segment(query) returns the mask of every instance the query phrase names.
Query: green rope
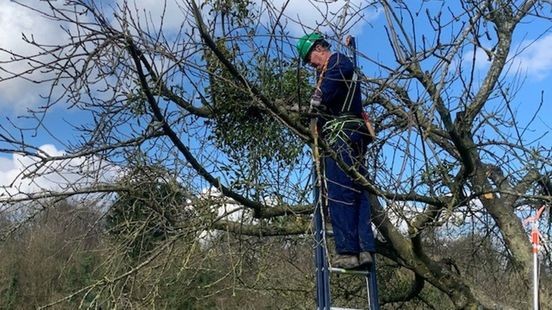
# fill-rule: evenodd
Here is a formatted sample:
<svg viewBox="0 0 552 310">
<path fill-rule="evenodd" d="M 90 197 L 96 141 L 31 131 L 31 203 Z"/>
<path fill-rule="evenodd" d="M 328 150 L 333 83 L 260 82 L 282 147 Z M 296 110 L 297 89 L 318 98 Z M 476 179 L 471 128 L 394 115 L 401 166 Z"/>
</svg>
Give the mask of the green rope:
<svg viewBox="0 0 552 310">
<path fill-rule="evenodd" d="M 329 145 L 333 145 L 340 140 L 344 142 L 348 142 L 348 137 L 344 129 L 358 128 L 362 128 L 364 125 L 364 120 L 353 116 L 340 116 L 328 121 L 323 127 L 323 132 L 327 142 Z"/>
</svg>

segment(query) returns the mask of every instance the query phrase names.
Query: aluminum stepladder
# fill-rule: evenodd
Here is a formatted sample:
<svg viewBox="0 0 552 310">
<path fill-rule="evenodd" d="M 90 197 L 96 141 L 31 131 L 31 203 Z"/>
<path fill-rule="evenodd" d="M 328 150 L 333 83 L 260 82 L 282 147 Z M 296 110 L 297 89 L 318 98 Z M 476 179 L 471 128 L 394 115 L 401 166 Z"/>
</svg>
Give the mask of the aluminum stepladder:
<svg viewBox="0 0 552 310">
<path fill-rule="evenodd" d="M 320 191 L 316 186 L 315 193 L 315 210 L 314 214 L 315 238 L 315 252 L 316 290 L 317 309 L 320 310 L 340 309 L 344 310 L 348 308 L 331 307 L 330 273 L 354 274 L 364 277 L 366 282 L 368 307 L 362 309 L 379 310 L 379 306 L 375 262 L 375 256 L 373 255 L 373 262 L 369 271 L 359 271 L 336 268 L 331 268 L 329 262 L 327 255 L 326 231 L 324 225 L 324 215 L 323 207 L 319 202 Z"/>
</svg>

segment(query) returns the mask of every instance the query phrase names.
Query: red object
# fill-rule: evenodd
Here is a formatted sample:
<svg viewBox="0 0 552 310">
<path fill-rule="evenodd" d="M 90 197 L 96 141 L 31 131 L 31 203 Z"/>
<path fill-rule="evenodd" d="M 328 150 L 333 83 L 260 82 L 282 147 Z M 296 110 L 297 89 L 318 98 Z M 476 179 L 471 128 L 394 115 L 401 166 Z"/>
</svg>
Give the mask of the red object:
<svg viewBox="0 0 552 310">
<path fill-rule="evenodd" d="M 541 215 L 544 210 L 545 206 L 542 206 L 537 212 L 535 216 L 531 217 L 528 218 L 524 220 L 524 224 L 532 223 L 533 225 L 531 233 L 532 253 L 538 253 L 538 252 L 540 245 L 540 234 L 538 228 L 538 219 L 539 221 Z"/>
<path fill-rule="evenodd" d="M 539 232 L 537 228 L 535 228 L 532 230 L 531 237 L 531 241 L 533 245 L 532 250 L 533 253 L 538 253 L 540 242 L 539 236 Z"/>
</svg>

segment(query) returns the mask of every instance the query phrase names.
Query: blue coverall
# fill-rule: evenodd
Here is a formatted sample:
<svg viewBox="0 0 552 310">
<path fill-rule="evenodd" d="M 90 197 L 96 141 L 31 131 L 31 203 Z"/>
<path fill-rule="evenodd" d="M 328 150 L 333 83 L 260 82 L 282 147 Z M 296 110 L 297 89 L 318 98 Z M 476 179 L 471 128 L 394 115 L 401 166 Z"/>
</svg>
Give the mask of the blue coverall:
<svg viewBox="0 0 552 310">
<path fill-rule="evenodd" d="M 342 128 L 340 138 L 332 140 L 331 147 L 347 165 L 354 165 L 362 175 L 366 175 L 366 170 L 364 156 L 366 152 L 369 139 L 364 123 L 361 121 L 363 108 L 361 100 L 360 81 L 356 82 L 356 87 L 352 88 L 352 79 L 354 71 L 354 66 L 348 57 L 340 53 L 333 53 L 329 59 L 325 71 L 321 73 L 322 80 L 320 84 L 322 115 L 319 119 L 319 125 L 322 129 L 322 138 L 327 138 L 328 133 L 326 129 L 329 123 L 338 119 L 357 119 Z M 330 156 L 324 156 L 324 166 L 329 212 L 334 234 L 337 253 L 353 255 L 362 252 L 374 252 L 376 247 L 371 226 L 371 212 L 368 194 L 346 174 Z M 352 100 L 346 100 L 350 89 L 354 92 Z"/>
</svg>

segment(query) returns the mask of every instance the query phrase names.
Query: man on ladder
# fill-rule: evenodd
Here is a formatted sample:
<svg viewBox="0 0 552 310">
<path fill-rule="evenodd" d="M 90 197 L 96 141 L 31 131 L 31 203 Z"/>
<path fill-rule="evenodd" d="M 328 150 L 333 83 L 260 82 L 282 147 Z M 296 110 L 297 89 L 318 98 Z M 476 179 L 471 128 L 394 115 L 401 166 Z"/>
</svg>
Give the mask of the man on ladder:
<svg viewBox="0 0 552 310">
<path fill-rule="evenodd" d="M 364 164 L 364 158 L 368 145 L 374 137 L 370 125 L 366 123 L 361 98 L 360 81 L 356 80 L 355 66 L 345 54 L 330 51 L 330 45 L 319 33 L 311 33 L 300 38 L 297 44 L 297 49 L 302 60 L 317 70 L 317 84 L 310 104 L 319 112 L 318 123 L 321 138 L 331 147 L 345 164 L 356 168 L 358 172 L 366 176 L 366 168 Z M 323 166 L 327 203 L 335 239 L 336 255 L 331 261 L 332 267 L 347 269 L 368 269 L 372 263 L 375 250 L 375 241 L 371 226 L 371 212 L 368 194 L 340 168 L 335 160 L 329 156 L 323 156 Z"/>
<path fill-rule="evenodd" d="M 300 38 L 296 46 L 302 60 L 317 70 L 317 83 L 311 101 L 311 110 L 318 111 L 318 118 L 310 121 L 314 139 L 313 155 L 315 159 L 318 182 L 315 191 L 317 199 L 314 217 L 315 227 L 315 247 L 317 294 L 317 306 L 319 310 L 338 309 L 331 306 L 329 272 L 354 272 L 365 276 L 369 310 L 379 310 L 374 256 L 375 242 L 371 226 L 371 212 L 368 194 L 343 171 L 331 156 L 323 156 L 323 164 L 319 158 L 317 141 L 320 132 L 323 139 L 346 165 L 355 168 L 359 173 L 366 175 L 364 159 L 368 144 L 375 138 L 375 133 L 363 109 L 361 99 L 361 87 L 356 71 L 356 59 L 354 38 L 349 37 L 347 44 L 352 52 L 354 63 L 344 54 L 331 52 L 329 43 L 319 33 L 311 33 Z M 329 265 L 326 253 L 326 234 L 322 206 L 327 204 L 335 238 L 336 256 Z"/>
</svg>

